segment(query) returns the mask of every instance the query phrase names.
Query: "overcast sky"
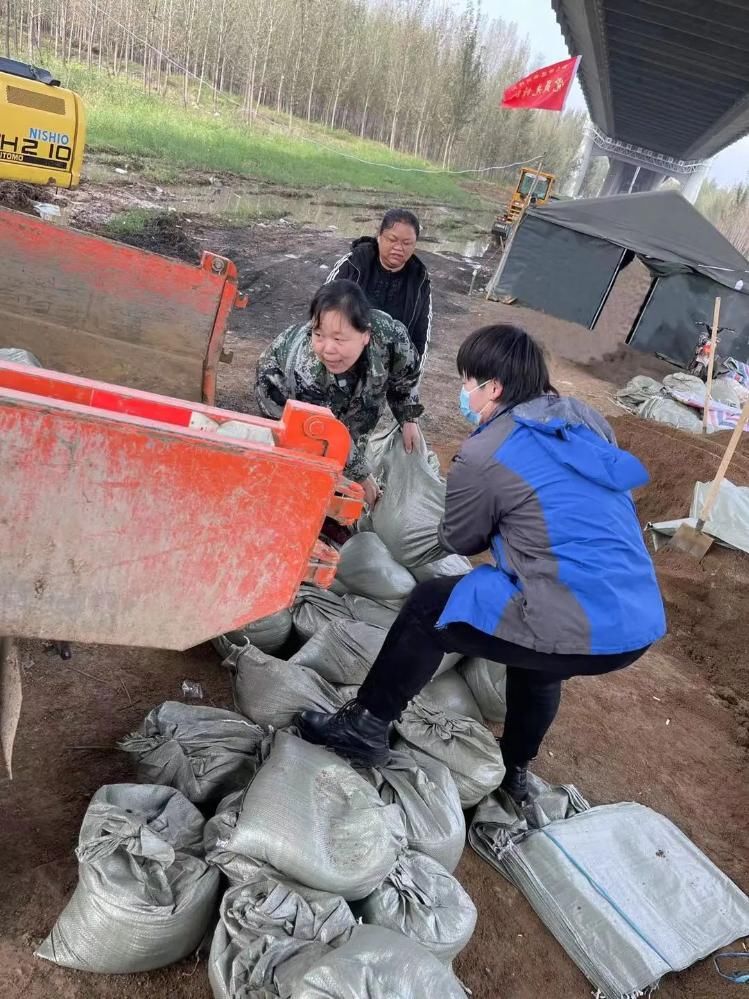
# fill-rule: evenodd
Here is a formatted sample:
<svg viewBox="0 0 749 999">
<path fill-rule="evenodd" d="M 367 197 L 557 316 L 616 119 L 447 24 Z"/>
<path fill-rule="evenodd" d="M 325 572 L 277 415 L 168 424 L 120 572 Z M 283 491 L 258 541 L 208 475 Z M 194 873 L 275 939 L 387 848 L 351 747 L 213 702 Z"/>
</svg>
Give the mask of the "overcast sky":
<svg viewBox="0 0 749 999">
<path fill-rule="evenodd" d="M 521 33 L 529 36 L 533 51 L 549 63 L 568 57 L 568 53 L 549 0 L 482 0 L 482 11 L 487 18 L 500 17 L 507 21 L 515 21 Z M 713 159 L 709 177 L 725 186 L 749 180 L 749 135 L 732 146 L 724 150 Z M 586 105 L 579 85 L 576 81 L 570 95 L 568 107 L 576 109 L 584 109 Z"/>
</svg>

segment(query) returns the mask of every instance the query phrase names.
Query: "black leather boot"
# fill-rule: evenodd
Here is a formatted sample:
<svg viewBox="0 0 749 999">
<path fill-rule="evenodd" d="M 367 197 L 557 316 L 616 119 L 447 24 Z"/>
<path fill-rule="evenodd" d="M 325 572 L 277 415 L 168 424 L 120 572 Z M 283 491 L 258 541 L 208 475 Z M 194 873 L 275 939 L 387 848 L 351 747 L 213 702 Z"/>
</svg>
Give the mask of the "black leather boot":
<svg viewBox="0 0 749 999">
<path fill-rule="evenodd" d="M 355 699 L 348 702 L 336 713 L 327 713 L 309 710 L 302 712 L 296 716 L 295 722 L 303 738 L 313 743 L 325 746 L 364 766 L 380 766 L 386 764 L 390 758 L 390 749 L 388 739 L 389 722 L 380 719 L 370 712 Z"/>
<path fill-rule="evenodd" d="M 527 766 L 522 766 L 509 764 L 500 787 L 507 792 L 510 796 L 517 804 L 521 804 L 528 796 L 529 792 L 527 782 Z"/>
</svg>

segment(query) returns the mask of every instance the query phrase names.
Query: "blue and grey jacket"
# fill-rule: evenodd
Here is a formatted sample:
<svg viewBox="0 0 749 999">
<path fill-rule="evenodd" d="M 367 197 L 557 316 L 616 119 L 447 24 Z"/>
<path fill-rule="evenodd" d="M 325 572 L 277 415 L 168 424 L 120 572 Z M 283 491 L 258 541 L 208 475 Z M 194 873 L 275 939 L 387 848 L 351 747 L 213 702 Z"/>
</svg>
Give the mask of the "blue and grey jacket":
<svg viewBox="0 0 749 999">
<path fill-rule="evenodd" d="M 455 586 L 439 622 L 440 627 L 461 621 L 510 642 L 545 653 L 570 654 L 614 654 L 641 649 L 665 635 L 665 614 L 654 568 L 643 539 L 630 490 L 648 482 L 648 473 L 637 458 L 616 446 L 612 429 L 598 413 L 575 399 L 544 396 L 500 413 L 475 431 L 463 445 L 448 476 L 445 515 L 440 528 L 440 541 L 447 551 L 471 556 L 490 549 L 496 564 L 476 568 Z"/>
</svg>

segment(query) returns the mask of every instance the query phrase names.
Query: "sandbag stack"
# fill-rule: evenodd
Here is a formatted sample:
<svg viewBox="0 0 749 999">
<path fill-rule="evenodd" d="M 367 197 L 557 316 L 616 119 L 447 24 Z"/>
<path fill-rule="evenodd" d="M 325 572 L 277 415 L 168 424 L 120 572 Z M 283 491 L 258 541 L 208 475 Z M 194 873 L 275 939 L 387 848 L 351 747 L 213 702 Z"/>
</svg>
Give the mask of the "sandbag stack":
<svg viewBox="0 0 749 999">
<path fill-rule="evenodd" d="M 370 515 L 361 517 L 357 532 L 340 547 L 336 579 L 328 591 L 311 584 L 301 585 L 292 609 L 214 639 L 214 645 L 233 675 L 236 708 L 258 724 L 281 728 L 290 724 L 297 709 L 335 710 L 354 694 L 371 668 L 398 613 L 418 582 L 471 572 L 471 563 L 465 557 L 443 551 L 437 529 L 444 511 L 445 487 L 435 455 L 428 451 L 423 439 L 410 455 L 404 449 L 400 427 L 383 425 L 371 436 L 366 457 L 382 485 L 382 497 Z M 504 720 L 505 680 L 504 666 L 479 660 L 465 660 L 458 652 L 445 654 L 430 685 L 423 691 L 423 699 L 431 708 L 478 722 Z M 281 666 L 284 661 L 309 672 L 294 674 Z M 271 657 L 283 649 L 284 659 Z"/>
<path fill-rule="evenodd" d="M 378 530 L 356 532 L 342 547 L 334 592 L 303 584 L 293 607 L 216 638 L 213 643 L 231 677 L 235 710 L 168 701 L 149 712 L 139 728 L 119 744 L 135 761 L 139 783 L 98 791 L 81 829 L 79 886 L 38 954 L 68 967 L 119 973 L 162 967 L 195 951 L 218 916 L 207 970 L 216 999 L 297 999 L 385 999 L 395 994 L 404 999 L 457 999 L 465 994 L 448 965 L 470 939 L 477 918 L 473 903 L 453 875 L 465 844 L 464 807 L 500 784 L 502 758 L 492 736 L 481 724 L 482 710 L 470 682 L 455 670 L 462 657 L 446 654 L 433 680 L 399 723 L 403 748 L 383 767 L 360 769 L 324 748 L 303 741 L 292 726 L 302 710 L 336 711 L 357 692 L 381 649 L 389 628 L 418 580 L 470 571 L 467 560 L 444 554 L 435 538 L 445 489 L 426 450 L 406 456 L 397 428 L 383 442 L 384 505 L 375 518 Z M 416 733 L 442 725 L 443 752 Z"/>
</svg>

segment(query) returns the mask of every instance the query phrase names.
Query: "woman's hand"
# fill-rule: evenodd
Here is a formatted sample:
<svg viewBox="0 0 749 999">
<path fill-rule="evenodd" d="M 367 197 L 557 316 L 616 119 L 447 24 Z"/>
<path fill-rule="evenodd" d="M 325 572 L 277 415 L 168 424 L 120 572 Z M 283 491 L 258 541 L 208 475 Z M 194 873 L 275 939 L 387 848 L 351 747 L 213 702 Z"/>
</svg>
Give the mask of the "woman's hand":
<svg viewBox="0 0 749 999">
<path fill-rule="evenodd" d="M 415 447 L 418 447 L 421 441 L 421 433 L 417 422 L 405 422 L 402 427 L 402 435 L 404 448 L 407 453 L 412 453 Z"/>
<path fill-rule="evenodd" d="M 373 509 L 381 495 L 381 491 L 373 475 L 370 475 L 360 483 L 364 489 L 365 501 L 366 505 L 371 509 Z"/>
</svg>

